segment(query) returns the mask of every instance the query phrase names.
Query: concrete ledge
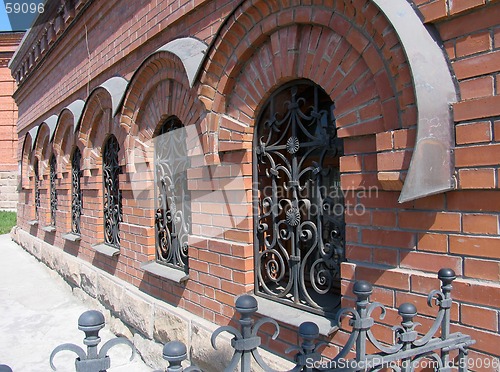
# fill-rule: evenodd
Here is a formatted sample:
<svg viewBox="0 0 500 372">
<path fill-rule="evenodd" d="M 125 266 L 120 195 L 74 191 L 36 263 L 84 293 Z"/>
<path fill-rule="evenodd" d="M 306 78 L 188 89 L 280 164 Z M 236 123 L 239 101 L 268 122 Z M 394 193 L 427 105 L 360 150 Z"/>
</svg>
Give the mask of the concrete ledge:
<svg viewBox="0 0 500 372">
<path fill-rule="evenodd" d="M 63 239 L 75 242 L 81 240 L 81 236 L 78 234 L 72 233 L 74 232 L 68 232 L 70 233 L 63 234 L 62 237 Z"/>
<path fill-rule="evenodd" d="M 149 261 L 141 265 L 141 269 L 151 274 L 179 283 L 183 282 L 189 279 L 189 274 L 186 274 L 184 271 L 175 269 L 158 263 L 154 261 Z"/>
<path fill-rule="evenodd" d="M 99 243 L 92 246 L 92 248 L 98 252 L 109 257 L 113 257 L 119 255 L 121 251 L 117 248 L 109 245 L 105 243 Z"/>
<path fill-rule="evenodd" d="M 56 231 L 56 228 L 54 226 L 50 225 L 46 226 L 45 226 L 41 228 L 43 231 L 47 232 L 52 233 Z"/>
<path fill-rule="evenodd" d="M 287 306 L 278 302 L 261 297 L 255 295 L 258 305 L 257 313 L 276 320 L 285 324 L 293 326 L 298 328 L 305 320 L 315 322 L 319 327 L 320 334 L 324 336 L 329 336 L 339 329 L 338 325 L 335 320 L 326 318 L 322 316 L 313 314 L 290 306 Z"/>
</svg>

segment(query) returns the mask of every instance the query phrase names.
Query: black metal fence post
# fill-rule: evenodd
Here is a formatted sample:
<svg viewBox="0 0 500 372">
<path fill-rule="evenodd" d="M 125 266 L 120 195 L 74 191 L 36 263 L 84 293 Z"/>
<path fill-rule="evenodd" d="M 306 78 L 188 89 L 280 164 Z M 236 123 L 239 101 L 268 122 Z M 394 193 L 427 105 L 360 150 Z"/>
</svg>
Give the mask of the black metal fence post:
<svg viewBox="0 0 500 372">
<path fill-rule="evenodd" d="M 257 301 L 254 297 L 250 296 L 242 296 L 237 299 L 236 304 L 236 309 L 241 315 L 239 322 L 241 326 L 241 333 L 243 337 L 243 340 L 247 340 L 251 338 L 252 332 L 252 326 L 254 322 L 252 316 L 258 309 Z M 241 368 L 242 372 L 250 372 L 251 366 L 251 353 L 249 347 L 251 342 L 245 341 L 238 343 L 242 344 L 240 349 L 242 353 L 241 358 Z M 237 343 L 236 339 L 232 344 L 236 344 Z M 259 346 L 260 344 L 260 338 L 259 340 Z"/>
<path fill-rule="evenodd" d="M 270 323 L 274 325 L 277 330 L 272 337 L 275 340 L 279 333 L 279 326 L 275 320 L 268 318 L 261 318 L 254 324 L 252 316 L 258 309 L 257 301 L 253 296 L 247 295 L 242 295 L 236 301 L 235 306 L 236 310 L 240 315 L 241 332 L 233 327 L 229 326 L 223 326 L 216 329 L 212 335 L 211 340 L 212 345 L 216 350 L 215 341 L 218 335 L 223 332 L 227 332 L 235 336 L 231 341 L 231 345 L 235 351 L 232 358 L 229 366 L 224 370 L 225 372 L 234 371 L 239 363 L 241 372 L 250 372 L 252 356 L 261 368 L 267 371 L 274 371 L 264 361 L 259 353 L 258 348 L 261 344 L 261 339 L 257 334 L 260 328 L 263 324 Z"/>
<path fill-rule="evenodd" d="M 462 334 L 458 332 L 450 333 L 450 315 L 452 303 L 451 292 L 451 283 L 456 277 L 452 269 L 440 269 L 438 276 L 442 283 L 441 290 L 434 290 L 430 292 L 427 299 L 428 305 L 432 306 L 433 300 L 439 306 L 439 310 L 430 329 L 420 339 L 415 329 L 418 324 L 412 320 L 417 314 L 417 308 L 412 303 L 403 303 L 397 311 L 402 318 L 401 326 L 392 327 L 396 334 L 396 341 L 389 345 L 378 340 L 372 332 L 371 328 L 374 323 L 372 314 L 375 309 L 381 309 L 380 319 L 385 318 L 386 310 L 382 304 L 368 301 L 372 291 L 371 283 L 364 282 L 355 282 L 353 290 L 357 297 L 356 308 L 342 308 L 338 315 L 339 319 L 346 314 L 351 314 L 350 324 L 352 328 L 351 334 L 348 340 L 337 356 L 333 359 L 334 365 L 343 358 L 356 346 L 356 358 L 343 364 L 351 371 L 360 371 L 368 369 L 381 369 L 386 368 L 399 370 L 403 372 L 413 371 L 422 364 L 432 363 L 441 372 L 449 372 L 452 367 L 449 356 L 450 351 L 459 350 L 459 360 L 461 371 L 466 371 L 468 347 L 474 343 L 470 336 Z M 367 355 L 366 350 L 367 341 L 380 352 Z M 338 368 L 328 369 L 338 371 Z"/>
<path fill-rule="evenodd" d="M 366 345 L 367 331 L 372 327 L 374 323 L 373 319 L 369 316 L 367 308 L 369 304 L 369 296 L 373 293 L 373 288 L 371 283 L 364 281 L 356 281 L 353 287 L 353 293 L 357 296 L 356 308 L 360 318 L 353 321 L 353 330 L 360 331 L 356 341 L 356 360 L 361 361 L 365 359 L 366 355 Z"/>
<path fill-rule="evenodd" d="M 444 299 L 443 297 L 439 302 L 439 307 L 445 311 L 441 325 L 441 339 L 445 340 L 449 338 L 450 332 L 451 310 L 452 303 L 451 292 L 452 288 L 452 283 L 456 278 L 455 272 L 451 269 L 444 268 L 439 270 L 438 275 L 439 280 L 442 282 L 441 288 Z M 442 362 L 445 370 L 449 370 L 449 352 L 443 349 L 441 356 Z"/>
<path fill-rule="evenodd" d="M 296 361 L 298 365 L 302 367 L 302 372 L 311 372 L 314 370 L 310 366 L 321 359 L 321 355 L 317 350 L 320 346 L 326 344 L 323 342 L 316 344 L 315 341 L 319 336 L 319 328 L 316 323 L 310 322 L 303 322 L 299 327 L 299 335 L 303 340 L 300 348 L 302 349 L 300 353 L 296 356 Z"/>
<path fill-rule="evenodd" d="M 195 366 L 190 366 L 185 368 L 181 365 L 187 358 L 187 348 L 185 344 L 179 341 L 174 340 L 166 343 L 163 348 L 163 359 L 168 361 L 169 363 L 165 371 L 163 370 L 157 370 L 153 372 L 202 372 L 199 368 Z"/>
<path fill-rule="evenodd" d="M 83 342 L 87 347 L 87 359 L 97 359 L 98 355 L 98 345 L 101 341 L 101 338 L 99 336 L 99 332 L 105 325 L 105 320 L 103 314 L 98 311 L 93 310 L 85 312 L 79 317 L 78 324 L 78 328 L 85 333 L 85 337 Z"/>
<path fill-rule="evenodd" d="M 401 350 L 406 351 L 410 350 L 413 342 L 417 339 L 418 333 L 414 329 L 416 325 L 413 320 L 417 314 L 417 310 L 415 306 L 411 303 L 404 303 L 398 307 L 398 314 L 403 318 L 401 323 L 403 331 L 399 335 L 399 339 L 403 344 Z M 412 363 L 411 357 L 407 357 L 402 359 L 402 364 L 401 368 L 402 372 L 408 372 L 412 371 Z"/>
<path fill-rule="evenodd" d="M 315 371 L 314 365 L 321 360 L 321 355 L 318 351 L 319 347 L 326 344 L 325 342 L 321 342 L 315 343 L 315 341 L 319 336 L 319 328 L 315 322 L 303 322 L 299 327 L 298 333 L 300 338 L 303 340 L 300 346 L 295 346 L 291 347 L 286 350 L 287 354 L 293 351 L 297 351 L 295 358 L 296 366 L 290 372 L 311 372 Z"/>
</svg>

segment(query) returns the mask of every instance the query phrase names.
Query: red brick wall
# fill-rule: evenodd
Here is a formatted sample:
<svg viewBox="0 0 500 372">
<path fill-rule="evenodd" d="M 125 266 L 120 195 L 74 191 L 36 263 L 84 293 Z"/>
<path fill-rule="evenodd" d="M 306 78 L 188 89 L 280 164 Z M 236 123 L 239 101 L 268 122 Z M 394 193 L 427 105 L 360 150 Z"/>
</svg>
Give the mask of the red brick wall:
<svg viewBox="0 0 500 372">
<path fill-rule="evenodd" d="M 74 136 L 61 118 L 52 148 L 40 135 L 33 154 L 24 154 L 27 186 L 19 197 L 19 226 L 164 300 L 177 305 L 218 324 L 228 323 L 233 315 L 234 297 L 253 289 L 252 148 L 254 125 L 260 108 L 276 87 L 295 78 L 307 78 L 322 86 L 335 103 L 339 136 L 344 138 L 344 155 L 341 160 L 342 186 L 346 193 L 346 261 L 342 268 L 344 305 L 351 305 L 353 280 L 364 279 L 375 283 L 373 299 L 388 306 L 388 315 L 382 323 L 390 325 L 398 323 L 396 307 L 407 300 L 417 304 L 425 330 L 435 312 L 425 306 L 425 294 L 439 286 L 435 274 L 440 267 L 451 267 L 457 274 L 453 295 L 458 301 L 452 316 L 455 328 L 476 338 L 471 357 L 498 357 L 500 276 L 498 167 L 497 134 L 500 115 L 499 87 L 500 3 L 493 1 L 415 1 L 425 23 L 435 26 L 456 79 L 460 100 L 452 107 L 455 121 L 457 190 L 401 204 L 397 200 L 400 192 L 380 183 L 381 172 L 394 171 L 404 178 L 415 142 L 417 113 L 411 73 L 395 30 L 374 4 L 366 0 L 348 2 L 324 0 L 302 5 L 297 1 L 282 2 L 247 1 L 228 17 L 236 2 L 186 1 L 177 9 L 167 1 L 155 6 L 133 2 L 94 2 L 28 80 L 21 83 L 16 95 L 20 110 L 18 127 L 21 139 L 29 129 L 77 98 L 88 100 L 79 131 Z M 184 286 L 143 273 L 140 264 L 154 257 L 154 198 L 152 186 L 152 154 L 146 148 L 160 122 L 170 115 L 175 115 L 194 132 L 188 183 L 192 199 L 192 234 L 190 238 L 190 279 Z M 120 139 L 124 221 L 120 224 L 122 246 L 119 258 L 109 258 L 95 253 L 91 246 L 103 239 L 101 146 L 109 132 Z M 33 172 L 28 169 L 36 156 L 42 160 L 42 216 L 48 225 L 48 160 L 53 150 L 58 154 L 60 195 L 57 232 L 48 234 L 25 223 L 33 217 Z M 150 53 L 173 38 L 190 35 L 211 44 L 195 87 L 190 88 L 179 60 L 164 52 L 149 58 L 137 73 L 133 73 Z M 71 177 L 69 155 L 74 145 L 79 146 L 83 155 L 84 214 L 82 218 L 82 242 L 72 243 L 60 238 L 69 228 Z M 111 99 L 102 89 L 87 97 L 92 89 L 115 74 L 132 79 L 119 114 L 111 119 Z M 265 337 L 263 341 L 282 353 L 297 337 L 287 328 L 278 342 Z M 381 339 L 390 340 L 393 334 L 378 325 L 375 332 Z M 347 334 L 339 332 L 331 341 L 341 345 Z"/>
<path fill-rule="evenodd" d="M 11 75 L 8 67 L 8 63 L 22 37 L 22 33 L 0 33 L 0 158 L 2 159 L 0 163 L 0 171 L 17 171 L 17 165 L 16 155 L 17 147 L 17 136 L 16 131 L 17 107 L 12 95 L 15 89 L 15 82 Z"/>
<path fill-rule="evenodd" d="M 17 117 L 17 107 L 12 95 L 15 89 L 15 82 L 11 75 L 8 67 L 8 63 L 21 39 L 24 34 L 19 32 L 0 32 L 0 185 L 2 190 L 0 194 L 0 209 L 15 209 L 16 205 L 17 195 L 16 191 L 17 187 L 17 139 L 16 123 Z"/>
</svg>

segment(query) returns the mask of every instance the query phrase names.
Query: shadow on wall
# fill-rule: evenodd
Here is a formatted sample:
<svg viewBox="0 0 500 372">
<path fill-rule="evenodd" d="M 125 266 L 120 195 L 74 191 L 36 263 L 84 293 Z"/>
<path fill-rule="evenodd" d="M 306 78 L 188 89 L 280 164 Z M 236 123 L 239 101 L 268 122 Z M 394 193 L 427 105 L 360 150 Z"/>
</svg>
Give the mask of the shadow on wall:
<svg viewBox="0 0 500 372">
<path fill-rule="evenodd" d="M 349 192 L 345 201 L 355 207 L 346 210 L 346 253 L 347 265 L 356 264 L 351 281 L 344 281 L 342 291 L 345 298 L 343 305 L 353 304 L 352 289 L 355 280 L 365 280 L 375 284 L 373 299 L 389 306 L 397 306 L 406 301 L 414 303 L 421 310 L 425 303 L 425 295 L 432 289 L 430 285 L 438 286 L 438 279 L 420 280 L 421 275 L 412 276 L 408 270 L 417 270 L 431 275 L 443 267 L 448 267 L 454 270 L 458 275 L 462 275 L 461 258 L 448 255 L 448 235 L 452 232 L 460 231 L 461 225 L 460 213 L 449 212 L 447 208 L 450 199 L 456 192 L 443 193 L 400 204 L 398 202 L 399 192 L 372 190 Z M 404 292 L 415 292 L 411 295 L 406 296 L 398 292 L 394 300 L 394 290 Z"/>
<path fill-rule="evenodd" d="M 110 257 L 95 250 L 95 254 L 91 264 L 98 268 L 103 270 L 108 273 L 112 275 L 115 275 L 117 270 L 118 260 L 118 256 L 116 256 Z"/>
<path fill-rule="evenodd" d="M 79 253 L 79 247 L 80 249 L 79 242 L 77 241 L 65 240 L 63 244 L 63 250 L 67 253 L 73 256 L 77 257 Z"/>
</svg>

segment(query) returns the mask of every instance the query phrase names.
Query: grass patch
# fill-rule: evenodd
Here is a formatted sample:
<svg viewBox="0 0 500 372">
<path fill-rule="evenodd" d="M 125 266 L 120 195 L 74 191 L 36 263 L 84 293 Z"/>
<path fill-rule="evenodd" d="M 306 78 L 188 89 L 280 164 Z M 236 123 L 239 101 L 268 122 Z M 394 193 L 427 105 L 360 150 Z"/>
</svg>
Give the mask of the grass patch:
<svg viewBox="0 0 500 372">
<path fill-rule="evenodd" d="M 0 234 L 3 234 L 10 233 L 12 227 L 16 225 L 17 220 L 17 216 L 16 212 L 4 211 L 0 211 Z"/>
</svg>

